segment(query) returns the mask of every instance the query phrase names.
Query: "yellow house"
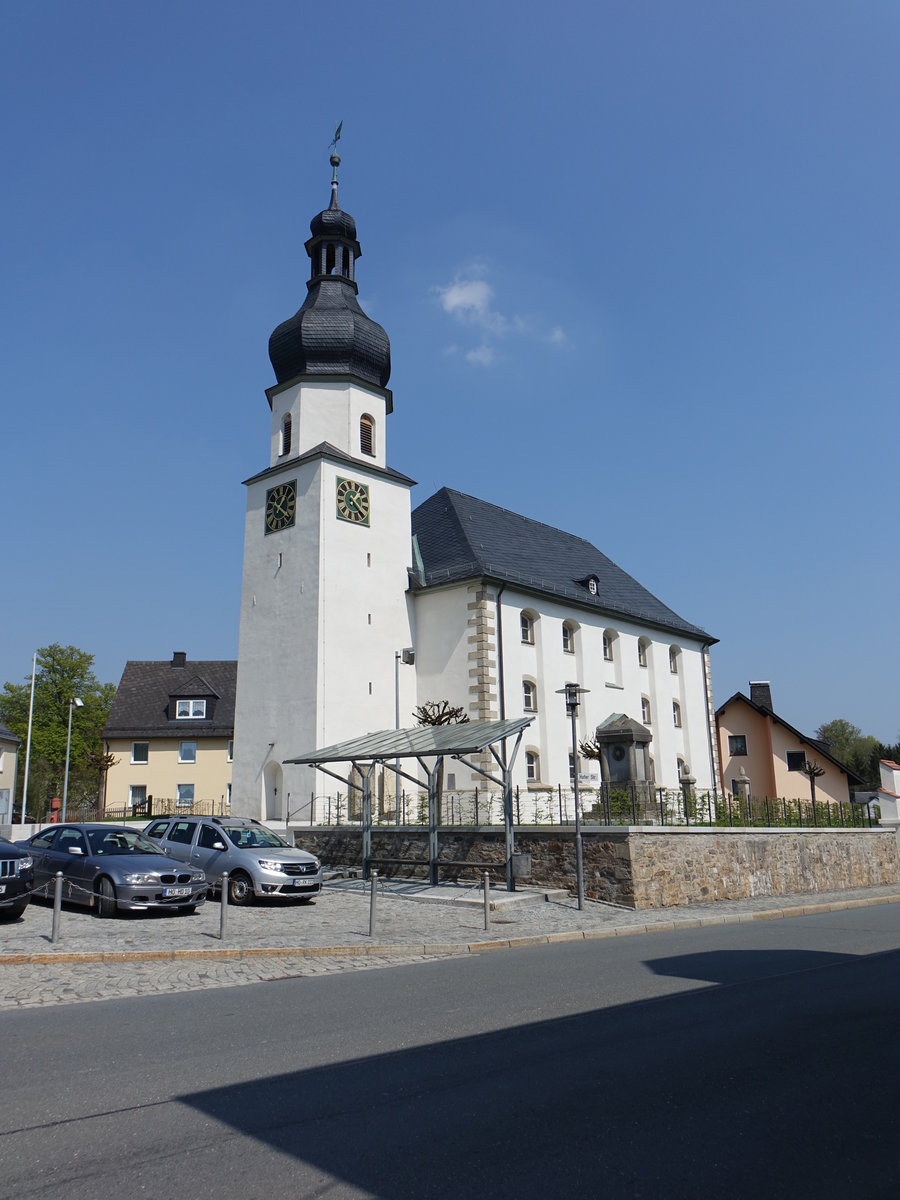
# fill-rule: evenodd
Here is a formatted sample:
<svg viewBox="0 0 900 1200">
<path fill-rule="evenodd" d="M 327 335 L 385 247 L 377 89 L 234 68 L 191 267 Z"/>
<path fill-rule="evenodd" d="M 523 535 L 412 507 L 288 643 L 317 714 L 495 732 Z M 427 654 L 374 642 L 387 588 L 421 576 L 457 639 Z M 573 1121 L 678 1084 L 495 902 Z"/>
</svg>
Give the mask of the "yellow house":
<svg viewBox="0 0 900 1200">
<path fill-rule="evenodd" d="M 770 683 L 766 682 L 750 682 L 750 698 L 738 691 L 715 711 L 724 789 L 736 796 L 744 795 L 806 801 L 811 799 L 810 779 L 804 770 L 807 762 L 815 763 L 824 773 L 815 780 L 816 801 L 835 803 L 850 802 L 850 786 L 864 781 L 831 754 L 827 744 L 802 734 L 773 711 Z"/>
<path fill-rule="evenodd" d="M 232 759 L 236 673 L 236 661 L 188 661 L 184 652 L 175 651 L 171 661 L 127 661 L 103 734 L 106 752 L 111 757 L 102 804 L 106 815 L 147 815 L 169 811 L 228 813 L 231 799 Z"/>
</svg>

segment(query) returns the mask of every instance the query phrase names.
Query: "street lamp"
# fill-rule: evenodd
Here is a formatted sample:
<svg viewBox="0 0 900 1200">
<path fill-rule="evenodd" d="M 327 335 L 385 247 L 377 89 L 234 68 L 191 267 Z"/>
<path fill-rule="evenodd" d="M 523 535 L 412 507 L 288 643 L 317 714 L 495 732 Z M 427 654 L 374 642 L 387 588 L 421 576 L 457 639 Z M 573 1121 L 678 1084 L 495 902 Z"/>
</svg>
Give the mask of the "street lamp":
<svg viewBox="0 0 900 1200">
<path fill-rule="evenodd" d="M 575 839 L 577 904 L 579 911 L 583 909 L 584 901 L 583 860 L 579 794 L 577 733 L 576 722 L 580 695 L 590 691 L 573 683 L 567 683 L 564 689 L 560 689 L 557 694 L 564 694 L 566 703 L 566 710 L 571 719 L 573 779 L 575 814 Z"/>
<path fill-rule="evenodd" d="M 407 647 L 394 653 L 395 665 L 395 731 L 400 729 L 399 680 L 399 666 L 401 662 L 405 665 L 415 665 L 415 652 L 413 647 Z M 399 759 L 395 759 L 395 772 L 394 776 L 395 784 L 395 824 L 400 825 L 401 821 L 399 783 Z"/>
<path fill-rule="evenodd" d="M 63 797 L 61 818 L 62 822 L 66 822 L 68 781 L 69 771 L 72 720 L 73 710 L 84 706 L 83 700 L 77 697 L 73 697 L 69 702 L 67 745 L 65 767 Z"/>
</svg>

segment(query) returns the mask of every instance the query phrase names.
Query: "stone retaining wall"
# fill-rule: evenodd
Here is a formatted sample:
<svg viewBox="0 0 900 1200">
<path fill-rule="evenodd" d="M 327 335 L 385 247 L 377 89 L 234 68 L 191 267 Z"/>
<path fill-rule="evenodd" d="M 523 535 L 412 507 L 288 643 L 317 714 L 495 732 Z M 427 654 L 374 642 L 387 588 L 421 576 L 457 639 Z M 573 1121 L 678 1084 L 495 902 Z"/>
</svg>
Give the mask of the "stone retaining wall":
<svg viewBox="0 0 900 1200">
<path fill-rule="evenodd" d="M 592 898 L 638 909 L 768 896 L 815 893 L 900 883 L 900 850 L 892 829 L 758 829 L 746 830 L 673 827 L 594 827 L 583 830 L 584 888 Z M 451 827 L 439 833 L 440 879 L 475 880 L 490 863 L 493 883 L 505 878 L 503 830 Z M 574 834 L 536 827 L 516 827 L 516 850 L 532 854 L 532 885 L 575 889 Z M 372 835 L 373 853 L 380 875 L 427 878 L 427 861 L 420 867 L 387 859 L 427 860 L 427 831 L 420 828 L 374 828 Z M 294 830 L 296 844 L 317 854 L 327 867 L 361 867 L 361 831 L 355 827 Z M 472 863 L 463 868 L 449 863 Z"/>
</svg>

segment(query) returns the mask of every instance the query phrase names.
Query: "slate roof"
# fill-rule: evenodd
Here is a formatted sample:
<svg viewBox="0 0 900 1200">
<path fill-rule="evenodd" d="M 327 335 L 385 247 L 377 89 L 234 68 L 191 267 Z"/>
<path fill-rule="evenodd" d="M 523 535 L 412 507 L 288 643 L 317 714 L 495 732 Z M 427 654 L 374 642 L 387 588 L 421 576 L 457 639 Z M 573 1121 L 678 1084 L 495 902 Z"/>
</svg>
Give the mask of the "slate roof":
<svg viewBox="0 0 900 1200">
<path fill-rule="evenodd" d="M 513 583 L 525 591 L 574 603 L 578 607 L 629 619 L 670 632 L 681 633 L 711 645 L 717 640 L 700 628 L 684 620 L 586 540 L 446 487 L 413 510 L 412 529 L 415 540 L 413 589 L 423 589 L 480 577 Z M 587 580 L 593 575 L 597 581 L 597 595 L 590 593 Z"/>
<path fill-rule="evenodd" d="M 738 691 L 716 709 L 715 714 L 717 721 L 728 706 L 736 702 L 742 702 L 762 716 L 771 718 L 799 740 L 814 750 L 816 754 L 826 759 L 846 774 L 850 783 L 862 784 L 865 780 L 844 763 L 834 757 L 827 742 L 804 734 L 775 713 L 771 708 L 754 702 L 742 692 Z"/>
<path fill-rule="evenodd" d="M 126 664 L 103 733 L 104 738 L 163 737 L 184 738 L 229 737 L 233 734 L 237 669 L 236 660 L 195 661 L 186 659 L 183 666 L 174 666 L 172 660 L 162 661 L 129 660 Z M 208 715 L 203 719 L 176 719 L 174 701 L 178 698 L 206 698 Z"/>
<path fill-rule="evenodd" d="M 274 330 L 269 341 L 269 355 L 278 383 L 282 384 L 300 375 L 317 376 L 345 373 L 385 389 L 391 374 L 390 340 L 384 329 L 364 312 L 357 299 L 357 284 L 347 276 L 317 274 L 317 248 L 323 240 L 332 240 L 352 249 L 355 261 L 361 257 L 354 219 L 339 208 L 336 184 L 333 184 L 331 206 L 313 218 L 310 227 L 313 235 L 305 245 L 311 260 L 311 277 L 307 284 L 308 294 L 299 310 Z"/>
<path fill-rule="evenodd" d="M 1 723 L 0 724 L 0 741 L 14 743 L 17 745 L 21 743 L 21 739 Z"/>
</svg>

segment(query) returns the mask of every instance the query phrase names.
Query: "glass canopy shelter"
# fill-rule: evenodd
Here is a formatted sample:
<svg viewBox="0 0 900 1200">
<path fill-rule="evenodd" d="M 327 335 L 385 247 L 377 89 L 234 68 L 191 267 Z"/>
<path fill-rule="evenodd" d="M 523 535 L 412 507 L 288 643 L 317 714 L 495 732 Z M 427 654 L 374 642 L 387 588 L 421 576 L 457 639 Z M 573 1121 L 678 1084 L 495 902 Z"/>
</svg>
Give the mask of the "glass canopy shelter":
<svg viewBox="0 0 900 1200">
<path fill-rule="evenodd" d="M 380 765 L 420 788 L 422 779 L 407 772 L 401 764 L 413 759 L 427 778 L 429 843 L 429 879 L 434 886 L 438 880 L 438 790 L 444 758 L 457 761 L 502 789 L 506 843 L 506 890 L 513 890 L 512 858 L 514 847 L 512 816 L 512 773 L 524 731 L 533 720 L 533 716 L 505 720 L 481 721 L 376 732 L 283 760 L 286 764 L 309 765 L 360 792 L 362 799 L 362 851 L 364 876 L 368 878 L 372 856 L 372 782 L 376 766 Z M 497 767 L 494 772 L 486 770 L 470 758 L 488 751 Z M 507 754 L 507 740 L 515 738 L 511 753 Z M 339 773 L 341 764 L 350 767 L 346 775 Z"/>
</svg>

